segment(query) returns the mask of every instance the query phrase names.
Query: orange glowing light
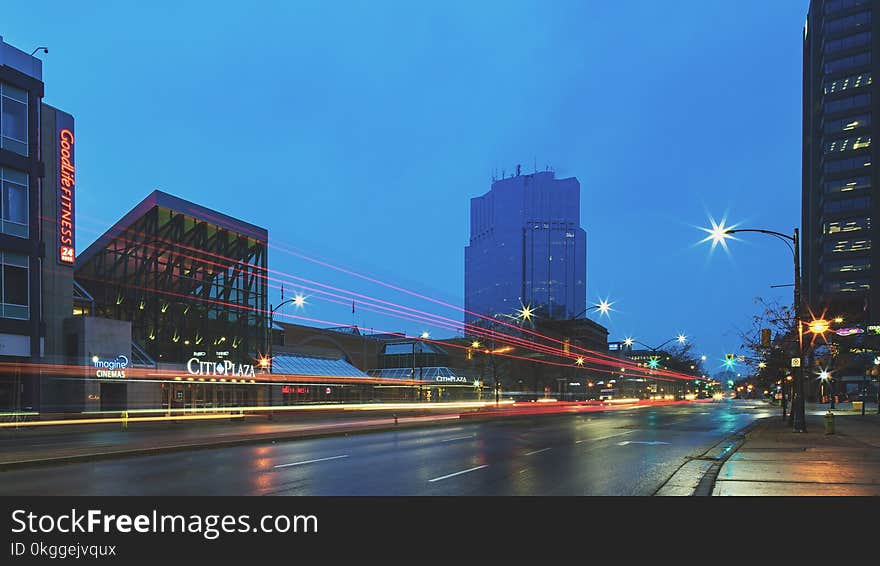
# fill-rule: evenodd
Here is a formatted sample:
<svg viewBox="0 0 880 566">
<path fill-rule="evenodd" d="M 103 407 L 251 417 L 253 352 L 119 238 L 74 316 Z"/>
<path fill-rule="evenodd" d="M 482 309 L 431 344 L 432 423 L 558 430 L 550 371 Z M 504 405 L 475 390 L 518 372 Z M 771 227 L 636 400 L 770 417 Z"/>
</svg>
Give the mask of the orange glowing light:
<svg viewBox="0 0 880 566">
<path fill-rule="evenodd" d="M 830 324 L 827 320 L 821 319 L 816 319 L 809 323 L 809 331 L 815 334 L 820 334 L 825 332 L 829 330 Z"/>
</svg>

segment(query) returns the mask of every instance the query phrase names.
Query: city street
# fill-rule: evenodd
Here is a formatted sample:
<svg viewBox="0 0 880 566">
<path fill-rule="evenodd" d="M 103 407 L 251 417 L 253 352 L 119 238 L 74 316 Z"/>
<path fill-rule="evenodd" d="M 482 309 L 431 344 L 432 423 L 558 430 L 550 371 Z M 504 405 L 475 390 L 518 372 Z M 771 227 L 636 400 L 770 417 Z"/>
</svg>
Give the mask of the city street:
<svg viewBox="0 0 880 566">
<path fill-rule="evenodd" d="M 688 458 L 697 457 L 729 435 L 745 427 L 755 419 L 773 414 L 773 408 L 761 401 L 731 400 L 726 401 L 639 408 L 575 415 L 528 417 L 471 422 L 465 419 L 446 426 L 300 440 L 248 446 L 242 446 L 3 471 L 0 495 L 41 495 L 489 495 L 652 495 Z"/>
</svg>

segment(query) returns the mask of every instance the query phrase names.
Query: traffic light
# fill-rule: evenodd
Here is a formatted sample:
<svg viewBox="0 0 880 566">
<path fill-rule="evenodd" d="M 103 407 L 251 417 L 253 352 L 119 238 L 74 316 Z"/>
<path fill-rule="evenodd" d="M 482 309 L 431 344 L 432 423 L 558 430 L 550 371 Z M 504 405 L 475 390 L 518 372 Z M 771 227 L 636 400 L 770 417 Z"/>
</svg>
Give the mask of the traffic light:
<svg viewBox="0 0 880 566">
<path fill-rule="evenodd" d="M 727 369 L 731 369 L 734 367 L 735 363 L 735 358 L 734 354 L 730 353 L 729 353 L 725 355 L 725 360 L 724 364 Z"/>
</svg>

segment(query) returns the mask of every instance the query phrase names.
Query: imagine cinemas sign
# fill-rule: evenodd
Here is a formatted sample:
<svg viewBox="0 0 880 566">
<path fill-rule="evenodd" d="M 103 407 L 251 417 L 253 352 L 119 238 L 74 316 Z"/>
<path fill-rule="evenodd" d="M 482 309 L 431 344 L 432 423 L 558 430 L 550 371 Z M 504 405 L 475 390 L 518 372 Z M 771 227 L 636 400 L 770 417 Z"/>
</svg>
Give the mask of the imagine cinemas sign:
<svg viewBox="0 0 880 566">
<path fill-rule="evenodd" d="M 216 361 L 202 361 L 197 357 L 193 357 L 187 363 L 187 369 L 190 374 L 200 376 L 237 377 L 254 377 L 255 373 L 253 365 L 249 364 L 236 364 L 230 360 Z"/>
<path fill-rule="evenodd" d="M 92 361 L 96 370 L 96 378 L 126 379 L 126 375 L 125 371 L 130 362 L 127 356 L 120 354 L 116 358 L 110 359 L 101 358 L 98 356 L 93 356 Z"/>
<path fill-rule="evenodd" d="M 74 224 L 74 199 L 75 181 L 73 117 L 66 113 L 56 112 L 57 170 L 57 195 L 56 199 L 57 217 L 57 235 L 58 261 L 62 264 L 73 266 L 75 259 Z"/>
</svg>

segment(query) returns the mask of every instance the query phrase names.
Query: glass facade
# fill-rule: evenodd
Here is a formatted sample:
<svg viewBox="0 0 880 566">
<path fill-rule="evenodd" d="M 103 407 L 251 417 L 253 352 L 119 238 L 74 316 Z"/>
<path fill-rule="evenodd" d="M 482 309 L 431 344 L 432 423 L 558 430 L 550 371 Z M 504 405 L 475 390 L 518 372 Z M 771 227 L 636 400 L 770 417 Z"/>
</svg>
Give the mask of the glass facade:
<svg viewBox="0 0 880 566">
<path fill-rule="evenodd" d="M 8 168 L 0 168 L 0 211 L 0 232 L 23 238 L 28 238 L 28 174 Z"/>
<path fill-rule="evenodd" d="M 267 297 L 266 264 L 266 241 L 212 222 L 221 213 L 214 213 L 202 218 L 190 211 L 200 208 L 191 203 L 179 207 L 161 206 L 166 199 L 154 196 L 158 191 L 144 202 L 158 202 L 121 228 L 115 227 L 77 259 L 76 280 L 94 299 L 96 316 L 132 321 L 132 338 L 157 362 L 184 362 L 198 352 L 205 352 L 209 357 L 229 359 L 241 363 L 252 363 L 259 352 L 265 352 Z M 184 201 L 165 195 L 173 205 Z"/>
<path fill-rule="evenodd" d="M 29 277 L 28 256 L 4 252 L 0 256 L 0 267 L 2 271 L 0 278 L 2 285 L 2 318 L 29 319 L 29 294 L 28 283 Z"/>
<path fill-rule="evenodd" d="M 0 147 L 28 157 L 28 102 L 27 91 L 17 88 L 5 83 L 0 82 Z"/>
<path fill-rule="evenodd" d="M 868 72 L 826 81 L 823 86 L 824 94 L 831 94 L 857 88 L 868 86 L 872 85 L 872 72 Z"/>
<path fill-rule="evenodd" d="M 575 317 L 586 308 L 586 234 L 579 224 L 580 186 L 576 178 L 555 179 L 553 172 L 548 171 L 496 180 L 487 194 L 471 200 L 471 243 L 465 248 L 465 305 L 467 322 L 477 320 L 478 316 L 513 315 L 524 306 L 532 306 L 539 318 L 566 319 Z"/>
<path fill-rule="evenodd" d="M 842 179 L 830 181 L 826 181 L 824 184 L 824 193 L 829 194 L 842 193 L 852 191 L 866 189 L 870 189 L 872 185 L 870 176 L 858 176 L 860 177 Z"/>
</svg>

